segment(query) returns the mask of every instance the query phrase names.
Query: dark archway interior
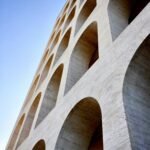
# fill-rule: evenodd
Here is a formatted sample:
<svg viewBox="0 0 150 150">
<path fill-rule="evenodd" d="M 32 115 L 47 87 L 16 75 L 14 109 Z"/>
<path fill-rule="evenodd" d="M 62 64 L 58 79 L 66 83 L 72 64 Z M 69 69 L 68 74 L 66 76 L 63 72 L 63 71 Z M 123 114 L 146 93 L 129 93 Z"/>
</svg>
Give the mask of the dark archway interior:
<svg viewBox="0 0 150 150">
<path fill-rule="evenodd" d="M 150 1 L 150 0 L 131 0 L 131 8 L 129 20 L 129 23 L 133 21 L 134 19 L 142 10 Z"/>
<path fill-rule="evenodd" d="M 54 64 L 56 63 L 65 51 L 67 48 L 70 40 L 71 28 L 69 28 L 67 32 L 65 34 L 60 43 L 56 53 Z"/>
<path fill-rule="evenodd" d="M 69 67 L 66 84 L 65 91 L 65 95 L 76 83 L 85 73 L 95 62 L 99 57 L 98 42 L 98 35 L 97 24 L 98 23 L 94 22 L 90 24 L 82 34 L 79 39 L 75 46 L 72 54 L 70 60 Z"/>
<path fill-rule="evenodd" d="M 129 0 L 131 1 L 125 0 L 110 0 L 108 7 L 108 11 L 110 26 L 111 31 L 112 35 L 112 40 L 115 40 L 120 34 L 128 25 L 130 23 L 134 20 L 134 19 L 142 10 L 148 3 L 150 0 Z"/>
<path fill-rule="evenodd" d="M 32 150 L 45 150 L 46 149 L 45 146 L 46 148 L 44 140 L 39 140 L 41 141 L 38 141 L 35 145 Z"/>
<path fill-rule="evenodd" d="M 59 90 L 61 80 L 63 71 L 63 64 L 61 64 L 56 70 L 53 75 L 47 86 L 47 88 L 45 92 L 45 93 L 41 106 L 38 116 L 36 124 L 36 128 L 42 121 L 49 113 L 55 106 L 57 99 L 57 97 Z"/>
<path fill-rule="evenodd" d="M 53 57 L 53 55 L 52 55 L 47 62 L 41 74 L 38 86 L 37 85 L 37 90 L 39 88 L 47 76 L 49 72 L 51 65 Z"/>
<path fill-rule="evenodd" d="M 142 149 L 148 150 L 150 147 L 150 34 L 139 47 L 131 61 L 127 70 L 124 82 L 123 93 L 123 98 L 125 109 L 127 120 L 130 135 L 132 148 L 133 150 Z"/>
<path fill-rule="evenodd" d="M 82 100 L 72 109 L 64 123 L 59 135 L 56 145 L 55 150 L 61 150 L 59 149 L 70 150 L 103 150 L 103 143 L 102 124 L 102 120 L 101 111 L 98 103 L 95 99 L 91 98 L 86 98 Z"/>
</svg>

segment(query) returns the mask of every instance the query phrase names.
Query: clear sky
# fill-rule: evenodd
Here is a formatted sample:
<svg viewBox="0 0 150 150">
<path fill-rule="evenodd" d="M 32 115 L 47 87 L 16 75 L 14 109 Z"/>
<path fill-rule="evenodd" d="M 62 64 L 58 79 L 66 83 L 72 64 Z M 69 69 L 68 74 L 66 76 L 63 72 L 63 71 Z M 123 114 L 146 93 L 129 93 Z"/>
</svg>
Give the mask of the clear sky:
<svg viewBox="0 0 150 150">
<path fill-rule="evenodd" d="M 0 0 L 0 150 L 4 150 L 8 140 L 13 128 L 18 115 L 34 75 L 37 68 L 43 52 L 46 45 L 56 19 L 58 15 L 66 0 Z"/>
</svg>

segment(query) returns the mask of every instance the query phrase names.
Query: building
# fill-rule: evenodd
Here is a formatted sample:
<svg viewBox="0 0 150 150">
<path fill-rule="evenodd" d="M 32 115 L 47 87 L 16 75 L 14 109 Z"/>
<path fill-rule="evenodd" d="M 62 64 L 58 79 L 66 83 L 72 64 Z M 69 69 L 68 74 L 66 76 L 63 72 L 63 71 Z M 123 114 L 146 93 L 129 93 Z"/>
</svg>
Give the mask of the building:
<svg viewBox="0 0 150 150">
<path fill-rule="evenodd" d="M 20 150 L 105 150 L 150 150 L 150 55 L 150 5 L 149 0 L 80 0 L 68 0 L 66 4 L 58 17 L 54 28 L 45 50 L 43 56 L 28 93 L 9 141 L 6 149 L 11 150 L 15 149 Z"/>
</svg>

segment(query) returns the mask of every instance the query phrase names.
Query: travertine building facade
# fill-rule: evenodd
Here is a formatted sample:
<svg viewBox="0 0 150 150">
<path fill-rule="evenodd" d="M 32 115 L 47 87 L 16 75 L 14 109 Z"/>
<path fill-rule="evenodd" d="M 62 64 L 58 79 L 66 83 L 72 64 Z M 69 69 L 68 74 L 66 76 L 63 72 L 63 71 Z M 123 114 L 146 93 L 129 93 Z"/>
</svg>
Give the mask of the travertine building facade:
<svg viewBox="0 0 150 150">
<path fill-rule="evenodd" d="M 6 150 L 95 150 L 150 150 L 150 4 L 148 0 L 68 0 L 57 20 L 51 36 L 46 47 L 45 51 L 26 98 L 7 146 Z"/>
</svg>

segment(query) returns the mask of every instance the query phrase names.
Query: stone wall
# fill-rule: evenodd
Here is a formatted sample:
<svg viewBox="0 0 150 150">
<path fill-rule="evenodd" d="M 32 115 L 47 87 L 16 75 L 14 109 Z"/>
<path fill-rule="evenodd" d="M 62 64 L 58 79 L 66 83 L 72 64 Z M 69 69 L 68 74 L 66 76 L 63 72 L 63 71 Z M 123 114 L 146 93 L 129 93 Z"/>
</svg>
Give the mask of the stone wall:
<svg viewBox="0 0 150 150">
<path fill-rule="evenodd" d="M 26 98 L 7 146 L 6 150 L 45 150 L 98 150 L 102 149 L 109 150 L 146 150 L 150 149 L 150 119 L 149 115 L 150 109 L 150 68 L 150 48 L 149 44 L 150 38 L 150 5 L 149 1 L 145 0 L 143 5 L 138 10 L 140 1 L 131 1 L 130 3 L 126 0 L 68 0 L 57 18 L 55 25 L 32 83 Z"/>
</svg>

